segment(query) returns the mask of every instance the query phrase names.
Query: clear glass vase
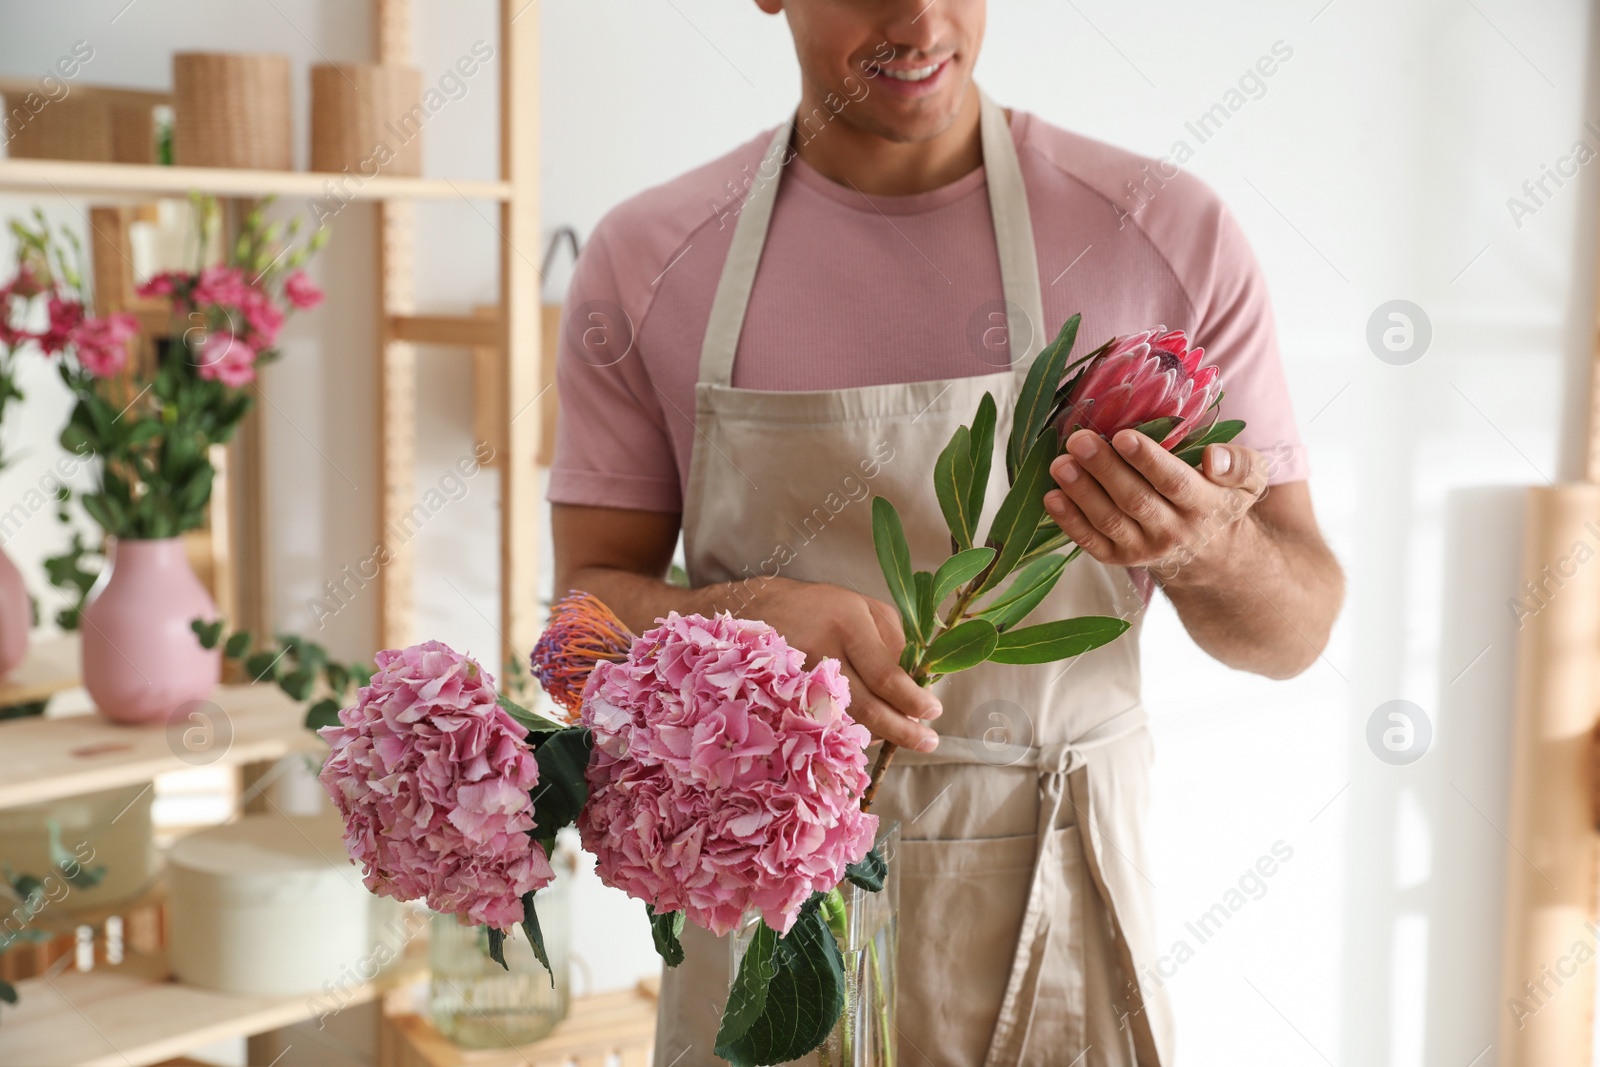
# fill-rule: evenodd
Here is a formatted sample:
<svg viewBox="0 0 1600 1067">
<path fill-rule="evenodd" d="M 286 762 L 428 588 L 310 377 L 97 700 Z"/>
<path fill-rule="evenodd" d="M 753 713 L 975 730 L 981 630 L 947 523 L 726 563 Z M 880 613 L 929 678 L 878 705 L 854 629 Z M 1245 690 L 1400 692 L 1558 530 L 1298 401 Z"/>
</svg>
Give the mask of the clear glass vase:
<svg viewBox="0 0 1600 1067">
<path fill-rule="evenodd" d="M 462 925 L 454 915 L 434 914 L 430 925 L 430 1011 L 435 1027 L 456 1044 L 471 1048 L 498 1048 L 522 1045 L 543 1039 L 567 1015 L 570 995 L 569 962 L 570 919 L 569 898 L 574 856 L 558 848 L 552 860 L 557 880 L 535 894 L 535 907 L 554 978 L 538 960 L 520 925 L 507 935 L 503 951 L 509 970 L 489 958 L 487 929 L 478 925 Z"/>
<path fill-rule="evenodd" d="M 874 894 L 845 881 L 838 886 L 843 909 L 834 908 L 829 920 L 843 957 L 846 985 L 845 1006 L 833 1031 L 809 1061 L 820 1067 L 893 1067 L 897 1063 L 896 1036 L 898 869 L 899 822 L 881 825 L 875 846 L 887 865 L 884 889 Z M 732 939 L 731 974 L 735 974 L 761 918 L 757 912 L 746 916 Z"/>
</svg>

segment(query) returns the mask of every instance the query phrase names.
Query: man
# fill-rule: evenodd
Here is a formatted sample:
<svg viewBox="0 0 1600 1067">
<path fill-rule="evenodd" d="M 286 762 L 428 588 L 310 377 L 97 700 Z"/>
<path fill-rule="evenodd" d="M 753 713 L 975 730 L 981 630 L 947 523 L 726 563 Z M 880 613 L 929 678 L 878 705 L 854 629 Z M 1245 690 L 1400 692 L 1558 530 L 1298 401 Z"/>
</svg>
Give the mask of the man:
<svg viewBox="0 0 1600 1067">
<path fill-rule="evenodd" d="M 1138 617 L 1158 580 L 1199 645 L 1228 665 L 1282 678 L 1301 672 L 1321 653 L 1342 597 L 1342 575 L 1316 528 L 1263 280 L 1237 224 L 1199 181 L 1169 171 L 1152 185 L 1150 162 L 992 105 L 972 81 L 986 17 L 984 0 L 756 0 L 767 14 L 787 13 L 803 75 L 795 120 L 615 209 L 595 230 L 574 280 L 559 360 L 560 432 L 551 483 L 558 588 L 591 590 L 638 630 L 667 612 L 732 612 L 771 623 L 812 660 L 837 657 L 852 685 L 851 715 L 904 750 L 884 780 L 873 811 L 902 826 L 898 1029 L 903 1064 L 1171 1064 L 1167 1008 L 1140 980 L 1155 956 L 1148 881 L 1139 870 L 1151 744 L 1139 702 Z M 1129 431 L 1110 442 L 1080 430 L 1054 465 L 1047 511 L 1084 550 L 1034 616 L 1121 615 L 1134 624 L 1125 637 L 1065 665 L 979 667 L 921 690 L 896 663 L 903 640 L 872 551 L 869 494 L 886 495 L 900 508 L 918 566 L 944 558 L 949 541 L 930 486 L 934 457 L 987 391 L 1009 412 L 1028 362 L 1069 316 L 1080 311 L 1087 345 L 1160 325 L 1186 330 L 1222 370 L 1224 415 L 1249 423 L 1234 444 L 1209 446 L 1198 473 Z M 685 963 L 665 976 L 656 1063 L 708 1063 L 729 976 L 728 946 L 690 929 Z M 691 587 L 664 581 L 681 530 Z M 988 495 L 991 513 L 1005 488 L 1000 472 Z"/>
</svg>

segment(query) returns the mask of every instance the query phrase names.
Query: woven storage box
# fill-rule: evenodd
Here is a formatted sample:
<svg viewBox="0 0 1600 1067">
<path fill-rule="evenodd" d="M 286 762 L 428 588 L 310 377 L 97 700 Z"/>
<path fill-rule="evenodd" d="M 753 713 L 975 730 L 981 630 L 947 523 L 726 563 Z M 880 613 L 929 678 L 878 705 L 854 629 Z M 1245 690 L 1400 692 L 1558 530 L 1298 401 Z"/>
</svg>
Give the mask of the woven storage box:
<svg viewBox="0 0 1600 1067">
<path fill-rule="evenodd" d="M 421 174 L 421 132 L 428 113 L 422 105 L 422 73 L 415 68 L 393 65 L 339 63 L 315 65 L 311 71 L 311 171 L 348 172 L 369 177 L 375 174 L 414 177 Z"/>
<path fill-rule="evenodd" d="M 7 93 L 4 98 L 8 156 L 18 158 L 149 164 L 155 162 L 155 146 L 153 106 L 120 101 L 95 94 L 91 88 L 83 88 L 62 99 L 46 102 L 34 113 L 25 101 L 31 96 L 36 107 L 40 99 L 37 94 Z"/>
<path fill-rule="evenodd" d="M 179 165 L 271 170 L 292 170 L 290 62 L 286 56 L 207 53 L 178 53 L 173 58 L 174 98 L 174 162 Z"/>
</svg>

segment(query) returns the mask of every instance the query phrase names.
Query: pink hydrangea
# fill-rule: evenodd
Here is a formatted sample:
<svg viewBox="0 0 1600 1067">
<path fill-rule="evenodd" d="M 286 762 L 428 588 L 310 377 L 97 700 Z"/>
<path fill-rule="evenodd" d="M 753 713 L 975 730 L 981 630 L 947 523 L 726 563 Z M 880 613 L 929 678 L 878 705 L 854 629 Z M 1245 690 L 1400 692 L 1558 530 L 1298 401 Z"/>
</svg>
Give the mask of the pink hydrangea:
<svg viewBox="0 0 1600 1067">
<path fill-rule="evenodd" d="M 333 749 L 319 776 L 344 818 L 346 848 L 363 867 L 365 885 L 374 892 L 404 901 L 425 898 L 431 908 L 505 930 L 523 918 L 522 896 L 551 883 L 554 874 L 543 851 L 528 835 L 535 825 L 530 791 L 538 782 L 538 766 L 524 729 L 497 703 L 492 679 L 477 663 L 435 640 L 403 649 L 378 652 L 372 682 L 360 690 L 357 705 L 340 711 L 340 726 L 320 730 Z"/>
<path fill-rule="evenodd" d="M 581 717 L 594 736 L 594 748 L 587 774 L 591 794 L 578 822 L 585 847 L 595 854 L 600 878 L 663 911 L 683 910 L 688 920 L 720 934 L 732 930 L 747 910 L 758 909 L 769 927 L 786 933 L 808 896 L 839 884 L 847 865 L 864 857 L 874 841 L 878 819 L 859 808 L 868 779 L 865 750 L 871 735 L 848 716 L 849 688 L 834 659 L 804 670 L 804 656 L 768 625 L 720 614 L 713 618 L 672 614 L 636 641 L 626 661 L 598 663 L 586 688 Z"/>
<path fill-rule="evenodd" d="M 314 308 L 324 300 L 324 293 L 306 274 L 303 270 L 295 270 L 286 277 L 283 285 L 285 298 L 297 309 L 305 310 Z"/>
<path fill-rule="evenodd" d="M 115 313 L 104 317 L 86 319 L 73 334 L 72 339 L 79 364 L 92 375 L 103 378 L 110 377 L 120 372 L 127 361 L 128 343 L 138 335 L 138 321 L 133 315 L 126 313 Z"/>
<path fill-rule="evenodd" d="M 193 336 L 189 342 L 199 378 L 219 381 L 232 388 L 241 388 L 255 380 L 256 350 L 242 338 L 228 331 L 214 331 Z"/>
</svg>

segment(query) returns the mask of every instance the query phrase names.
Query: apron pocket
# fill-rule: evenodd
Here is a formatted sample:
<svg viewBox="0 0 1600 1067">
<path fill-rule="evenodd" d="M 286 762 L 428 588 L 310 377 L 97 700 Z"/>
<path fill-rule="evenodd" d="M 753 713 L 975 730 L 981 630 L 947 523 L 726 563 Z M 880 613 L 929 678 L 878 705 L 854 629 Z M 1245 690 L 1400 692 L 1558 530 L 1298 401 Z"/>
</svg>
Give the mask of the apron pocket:
<svg viewBox="0 0 1600 1067">
<path fill-rule="evenodd" d="M 898 1016 L 903 1064 L 972 1067 L 984 1063 L 1010 975 L 1033 882 L 1037 837 L 1029 835 L 957 840 L 903 840 L 900 849 Z M 1084 866 L 1076 826 L 1051 831 L 1040 899 L 1050 904 L 1035 942 L 1044 952 L 1032 1022 L 1022 1017 L 1017 1024 L 1028 1036 L 1024 1063 L 1067 1064 L 1084 1048 L 1085 917 L 1097 911 Z"/>
</svg>

